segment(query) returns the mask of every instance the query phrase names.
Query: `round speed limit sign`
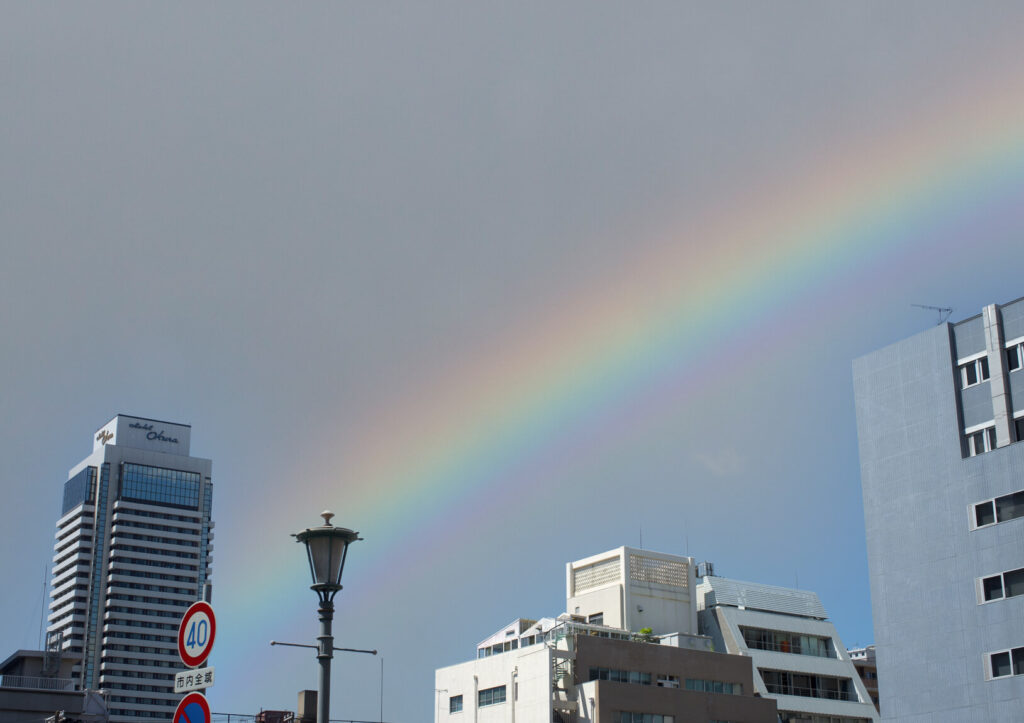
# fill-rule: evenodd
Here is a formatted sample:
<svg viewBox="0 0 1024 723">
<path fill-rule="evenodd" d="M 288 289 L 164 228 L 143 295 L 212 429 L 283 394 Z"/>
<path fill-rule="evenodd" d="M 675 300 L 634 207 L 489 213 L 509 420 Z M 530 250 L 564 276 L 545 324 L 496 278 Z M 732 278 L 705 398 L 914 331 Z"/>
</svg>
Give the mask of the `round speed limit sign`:
<svg viewBox="0 0 1024 723">
<path fill-rule="evenodd" d="M 204 601 L 200 601 L 191 605 L 183 616 L 178 632 L 177 643 L 179 655 L 184 664 L 189 667 L 198 667 L 208 658 L 213 645 L 216 632 L 216 621 L 212 607 Z"/>
</svg>

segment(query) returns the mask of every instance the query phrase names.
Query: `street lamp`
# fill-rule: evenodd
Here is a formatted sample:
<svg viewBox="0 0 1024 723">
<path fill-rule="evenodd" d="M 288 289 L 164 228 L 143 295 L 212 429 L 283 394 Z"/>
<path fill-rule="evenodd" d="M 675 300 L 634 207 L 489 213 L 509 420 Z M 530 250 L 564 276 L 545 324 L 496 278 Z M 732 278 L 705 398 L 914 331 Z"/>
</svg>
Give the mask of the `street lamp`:
<svg viewBox="0 0 1024 723">
<path fill-rule="evenodd" d="M 334 609 L 333 598 L 342 587 L 340 582 L 349 544 L 359 539 L 358 533 L 346 528 L 335 527 L 331 524 L 332 512 L 326 510 L 320 514 L 325 519 L 322 526 L 310 528 L 293 535 L 297 541 L 305 544 L 313 582 L 310 588 L 317 593 L 320 603 L 318 611 L 321 624 L 317 657 L 320 662 L 317 723 L 329 723 L 330 669 L 334 648 L 333 644 L 332 625 Z"/>
</svg>

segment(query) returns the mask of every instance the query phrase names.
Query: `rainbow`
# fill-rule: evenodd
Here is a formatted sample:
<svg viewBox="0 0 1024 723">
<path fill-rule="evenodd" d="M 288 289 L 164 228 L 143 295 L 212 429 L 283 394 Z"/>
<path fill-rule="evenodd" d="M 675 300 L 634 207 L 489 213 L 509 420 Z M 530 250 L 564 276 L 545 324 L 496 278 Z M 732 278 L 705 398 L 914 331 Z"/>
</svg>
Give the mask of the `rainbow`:
<svg viewBox="0 0 1024 723">
<path fill-rule="evenodd" d="M 855 293 L 895 281 L 920 259 L 921 252 L 950 254 L 962 237 L 952 231 L 989 222 L 1019 206 L 1024 186 L 1024 77 L 991 81 L 936 103 L 916 116 L 929 122 L 909 124 L 885 137 L 845 141 L 831 157 L 814 159 L 781 182 L 693 218 L 664 224 L 667 231 L 632 243 L 633 260 L 598 288 L 582 289 L 544 320 L 528 319 L 514 333 L 463 358 L 458 368 L 414 397 L 361 422 L 362 436 L 320 460 L 319 469 L 344 469 L 344 485 L 325 477 L 323 500 L 345 507 L 338 520 L 357 526 L 371 542 L 358 551 L 374 581 L 361 580 L 360 588 L 387 591 L 407 571 L 427 559 L 436 545 L 464 534 L 466 526 L 453 523 L 485 510 L 500 489 L 514 483 L 517 495 L 624 435 L 647 433 L 657 422 L 705 393 L 701 378 L 734 372 L 742 345 L 786 333 L 793 344 L 804 329 L 797 324 L 784 332 L 769 322 L 784 313 L 806 326 L 816 323 L 809 301 L 832 296 L 833 310 L 841 313 Z M 269 552 L 264 569 L 294 567 L 301 555 L 282 543 Z M 260 608 L 274 610 L 289 592 L 268 588 Z M 302 498 L 282 514 L 305 520 L 310 501 Z M 218 571 L 219 582 L 231 575 Z"/>
</svg>

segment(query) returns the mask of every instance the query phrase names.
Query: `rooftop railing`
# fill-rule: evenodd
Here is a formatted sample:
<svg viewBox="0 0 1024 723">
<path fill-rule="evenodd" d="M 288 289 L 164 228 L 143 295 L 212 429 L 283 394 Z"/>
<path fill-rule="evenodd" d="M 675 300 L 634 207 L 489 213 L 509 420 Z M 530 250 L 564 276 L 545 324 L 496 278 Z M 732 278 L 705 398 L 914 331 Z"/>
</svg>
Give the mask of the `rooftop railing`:
<svg viewBox="0 0 1024 723">
<path fill-rule="evenodd" d="M 75 691 L 75 679 L 11 675 L 2 675 L 0 679 L 0 688 L 16 688 L 38 690 L 65 691 Z"/>
</svg>

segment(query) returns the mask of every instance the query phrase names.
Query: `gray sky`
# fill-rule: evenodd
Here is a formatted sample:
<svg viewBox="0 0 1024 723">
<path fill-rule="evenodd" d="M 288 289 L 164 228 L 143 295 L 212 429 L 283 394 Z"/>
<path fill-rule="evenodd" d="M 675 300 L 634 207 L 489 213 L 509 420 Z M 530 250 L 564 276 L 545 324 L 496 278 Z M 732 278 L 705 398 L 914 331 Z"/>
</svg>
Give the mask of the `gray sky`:
<svg viewBox="0 0 1024 723">
<path fill-rule="evenodd" d="M 694 258 L 677 278 L 693 285 L 723 239 L 691 234 L 691 219 L 752 215 L 750 199 L 847 174 L 845 148 L 880 152 L 958 113 L 1006 128 L 1021 120 L 978 88 L 1005 82 L 1010 98 L 1024 77 L 1018 51 L 1024 10 L 1016 3 L 665 3 L 67 4 L 3 3 L 0 27 L 0 270 L 0 482 L 4 489 L 0 654 L 37 643 L 41 590 L 66 470 L 90 451 L 90 433 L 118 411 L 193 424 L 193 453 L 214 459 L 217 605 L 225 624 L 212 707 L 238 713 L 293 706 L 297 689 L 315 685 L 315 664 L 262 644 L 272 637 L 315 635 L 313 595 L 302 588 L 301 556 L 294 570 L 264 566 L 252 543 L 283 546 L 325 506 L 348 509 L 350 526 L 365 524 L 340 483 L 333 496 L 323 492 L 359 453 L 352 440 L 388 436 L 366 424 L 425 400 L 445 408 L 439 381 L 475 375 L 515 387 L 483 358 L 528 356 L 543 345 L 516 342 L 539 327 L 627 280 L 644 288 L 642 257 Z M 414 544 L 384 522 L 367 534 L 365 560 L 403 572 L 374 590 L 378 575 L 354 555 L 345 592 L 351 612 L 339 629 L 354 645 L 381 648 L 386 662 L 385 719 L 411 722 L 431 717 L 433 668 L 471 658 L 477 642 L 514 617 L 562 612 L 565 561 L 643 539 L 647 547 L 715 560 L 722 574 L 819 591 L 847 644 L 872 642 L 850 373 L 851 358 L 927 327 L 933 320 L 910 303 L 952 305 L 957 320 L 1021 295 L 1020 186 L 1009 173 L 1002 185 L 978 183 L 964 211 L 926 234 L 921 222 L 873 247 L 867 261 L 821 262 L 821 273 L 793 272 L 800 294 L 750 298 L 728 312 L 693 302 L 692 314 L 733 330 L 746 315 L 773 335 L 743 343 L 712 330 L 693 343 L 716 365 L 736 364 L 730 379 L 644 414 L 664 386 L 638 386 L 601 412 L 601 426 L 554 425 L 551 449 L 540 445 L 484 492 L 445 493 L 443 510 L 430 513 L 448 537 L 415 545 L 415 573 L 399 560 Z M 335 717 L 376 716 L 378 663 L 346 660 L 336 666 Z M 279 583 L 295 590 L 270 619 L 253 599 Z M 974 147 L 967 124 L 948 133 L 952 146 Z M 736 269 L 759 247 L 756 238 L 737 246 Z M 835 245 L 853 256 L 870 241 L 854 238 Z M 389 541 L 404 552 L 373 553 Z M 408 487 L 395 485 L 396 510 Z M 552 375 L 553 390 L 571 379 Z"/>
</svg>

